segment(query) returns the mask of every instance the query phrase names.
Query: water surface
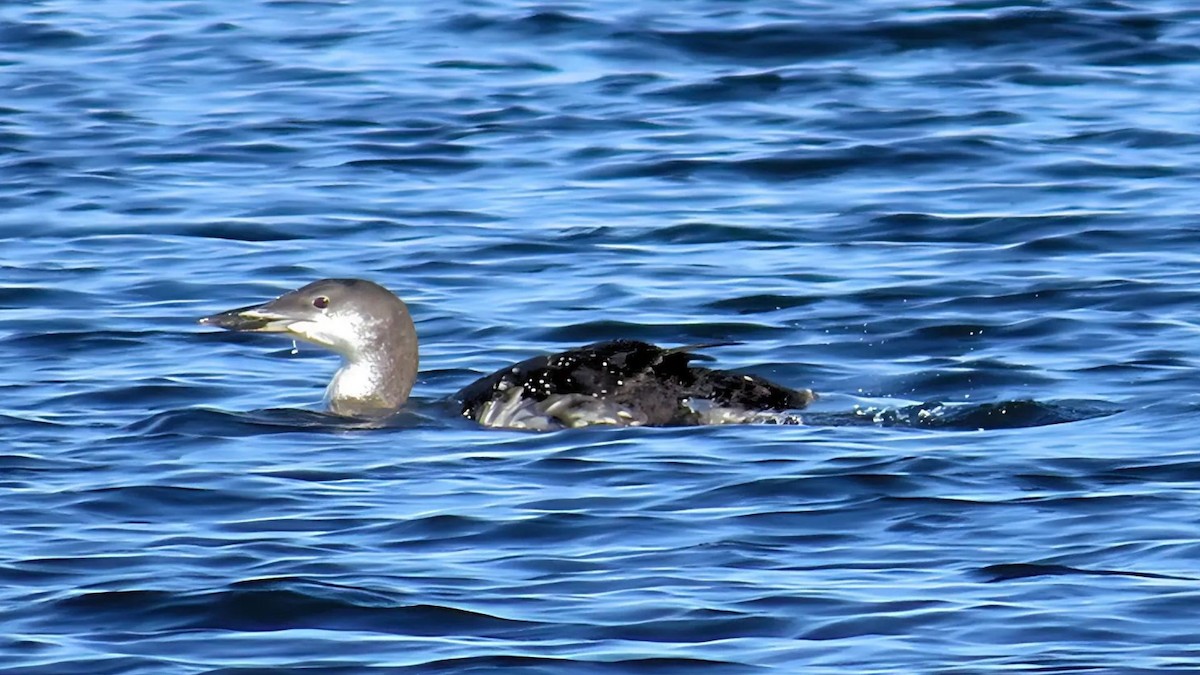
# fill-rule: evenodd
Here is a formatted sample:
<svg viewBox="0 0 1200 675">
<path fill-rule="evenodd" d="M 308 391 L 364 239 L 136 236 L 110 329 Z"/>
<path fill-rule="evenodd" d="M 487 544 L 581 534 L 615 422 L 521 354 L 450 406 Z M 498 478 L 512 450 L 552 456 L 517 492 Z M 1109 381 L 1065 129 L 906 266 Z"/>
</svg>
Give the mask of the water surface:
<svg viewBox="0 0 1200 675">
<path fill-rule="evenodd" d="M 1200 332 L 1196 326 L 1200 13 L 1177 2 L 716 1 L 572 3 L 123 2 L 27 3 L 0 11 L 0 193 L 0 491 L 0 671 L 25 674 L 365 672 L 690 673 L 1192 672 L 1197 662 L 1200 459 L 1195 442 Z M 712 352 L 720 364 L 823 394 L 801 426 L 575 430 L 546 434 L 486 431 L 456 417 L 443 399 L 483 373 L 542 352 L 619 336 L 676 344 L 738 340 Z M 409 409 L 384 428 L 367 429 L 318 412 L 336 357 L 269 337 L 208 332 L 194 320 L 326 277 L 370 277 L 406 298 L 422 335 L 422 374 Z"/>
</svg>

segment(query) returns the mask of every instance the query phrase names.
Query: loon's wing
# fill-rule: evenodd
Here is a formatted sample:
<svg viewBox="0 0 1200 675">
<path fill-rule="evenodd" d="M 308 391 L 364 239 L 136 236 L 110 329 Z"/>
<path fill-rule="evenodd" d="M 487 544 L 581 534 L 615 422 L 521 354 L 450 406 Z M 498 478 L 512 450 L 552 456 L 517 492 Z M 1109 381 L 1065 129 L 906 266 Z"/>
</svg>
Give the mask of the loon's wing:
<svg viewBox="0 0 1200 675">
<path fill-rule="evenodd" d="M 707 401 L 736 413 L 769 410 L 777 411 L 802 408 L 813 398 L 811 392 L 793 390 L 754 376 L 689 365 L 690 360 L 711 358 L 693 352 L 700 349 L 737 343 L 710 342 L 665 349 L 649 343 L 631 340 L 610 340 L 549 355 L 538 356 L 501 369 L 470 384 L 456 394 L 462 416 L 490 425 L 542 430 L 596 423 L 627 425 L 655 425 L 696 423 L 688 400 Z"/>
</svg>

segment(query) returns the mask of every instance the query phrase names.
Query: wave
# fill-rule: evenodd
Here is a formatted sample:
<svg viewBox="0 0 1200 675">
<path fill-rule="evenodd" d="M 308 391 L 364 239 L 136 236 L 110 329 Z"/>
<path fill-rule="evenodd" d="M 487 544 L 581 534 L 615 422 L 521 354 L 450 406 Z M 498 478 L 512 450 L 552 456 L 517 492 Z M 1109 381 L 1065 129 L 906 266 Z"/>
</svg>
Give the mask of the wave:
<svg viewBox="0 0 1200 675">
<path fill-rule="evenodd" d="M 930 402 L 897 407 L 865 406 L 849 412 L 809 413 L 803 415 L 804 424 L 812 426 L 856 426 L 901 427 L 955 431 L 975 431 L 1035 427 L 1076 422 L 1113 415 L 1123 411 L 1121 407 L 1105 401 L 1073 400 L 1051 401 L 1014 400 L 1008 401 L 975 404 Z"/>
</svg>

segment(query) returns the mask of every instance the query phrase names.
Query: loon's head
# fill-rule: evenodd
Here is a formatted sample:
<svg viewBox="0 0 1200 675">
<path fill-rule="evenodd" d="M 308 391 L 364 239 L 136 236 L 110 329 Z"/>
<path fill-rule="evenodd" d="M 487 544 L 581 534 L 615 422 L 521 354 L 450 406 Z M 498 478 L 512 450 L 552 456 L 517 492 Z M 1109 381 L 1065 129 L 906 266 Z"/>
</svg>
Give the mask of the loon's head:
<svg viewBox="0 0 1200 675">
<path fill-rule="evenodd" d="M 387 339 L 387 333 L 398 315 L 407 316 L 407 309 L 399 298 L 378 284 L 361 279 L 323 279 L 282 295 L 266 303 L 229 310 L 200 319 L 199 323 L 239 332 L 259 332 L 282 333 L 325 347 L 353 361 L 377 347 L 379 339 Z"/>
<path fill-rule="evenodd" d="M 416 376 L 418 355 L 416 331 L 406 305 L 395 295 L 380 285 L 362 279 L 323 279 L 282 295 L 268 302 L 225 311 L 200 319 L 199 323 L 238 332 L 280 333 L 325 347 L 343 356 L 348 364 L 335 377 L 330 390 L 331 406 L 335 412 L 352 411 L 362 400 L 361 408 L 375 410 L 397 408 L 405 402 Z"/>
</svg>

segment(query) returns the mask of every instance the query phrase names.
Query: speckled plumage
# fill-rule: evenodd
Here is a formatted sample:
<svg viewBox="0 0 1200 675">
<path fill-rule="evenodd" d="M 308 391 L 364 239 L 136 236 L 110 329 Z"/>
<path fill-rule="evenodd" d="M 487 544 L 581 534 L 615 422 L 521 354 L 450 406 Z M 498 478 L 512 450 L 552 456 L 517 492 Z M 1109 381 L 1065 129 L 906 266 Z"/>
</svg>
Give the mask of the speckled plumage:
<svg viewBox="0 0 1200 675">
<path fill-rule="evenodd" d="M 613 339 L 554 354 L 535 357 L 502 369 L 471 384 L 456 394 L 465 417 L 478 421 L 485 417 L 490 404 L 507 396 L 516 388 L 522 388 L 520 396 L 541 402 L 569 396 L 588 396 L 605 401 L 613 411 L 620 411 L 632 424 L 657 425 L 697 424 L 701 421 L 688 400 L 704 400 L 725 408 L 746 411 L 783 411 L 803 408 L 815 397 L 810 391 L 789 389 L 755 376 L 694 366 L 690 362 L 700 357 L 688 350 L 711 345 L 666 349 L 645 342 Z"/>
</svg>

